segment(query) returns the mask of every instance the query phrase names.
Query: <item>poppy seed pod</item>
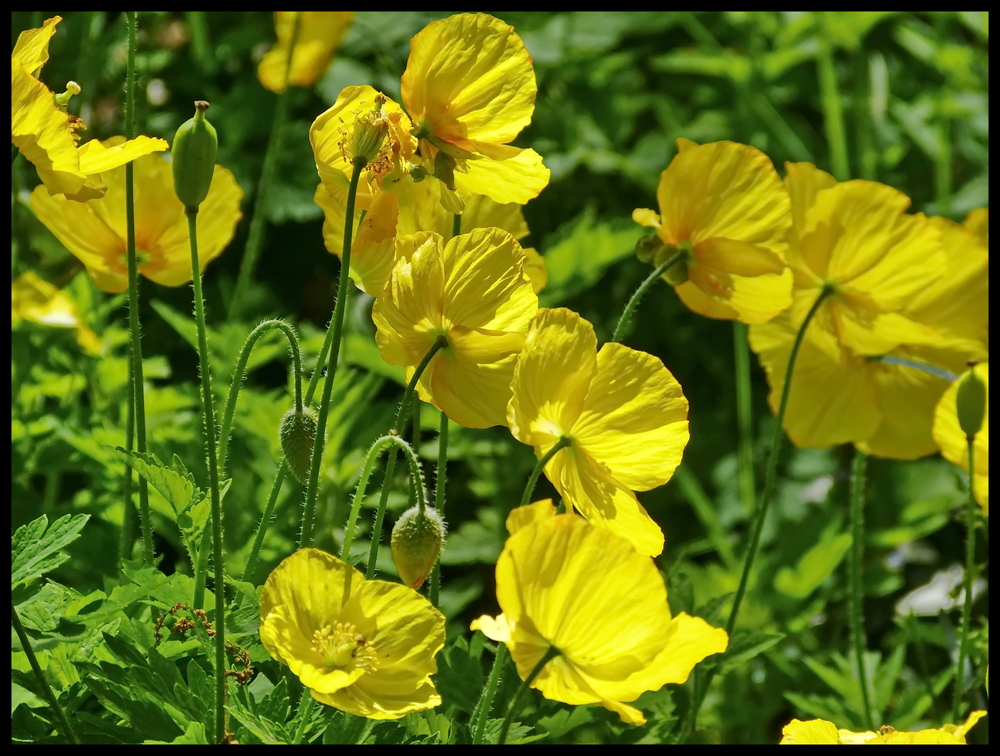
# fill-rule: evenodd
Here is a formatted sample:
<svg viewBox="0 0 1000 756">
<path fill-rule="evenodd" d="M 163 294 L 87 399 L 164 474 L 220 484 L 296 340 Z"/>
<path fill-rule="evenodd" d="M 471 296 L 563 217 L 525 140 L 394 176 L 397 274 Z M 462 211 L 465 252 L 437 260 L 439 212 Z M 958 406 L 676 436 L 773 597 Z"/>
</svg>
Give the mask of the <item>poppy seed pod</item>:
<svg viewBox="0 0 1000 756">
<path fill-rule="evenodd" d="M 176 132 L 172 148 L 172 163 L 175 193 L 188 212 L 196 212 L 198 207 L 207 197 L 213 178 L 218 148 L 217 132 L 204 116 L 210 104 L 205 101 L 195 101 L 196 111 L 195 116 L 180 126 Z"/>
<path fill-rule="evenodd" d="M 304 485 L 307 483 L 315 440 L 317 425 L 316 414 L 309 408 L 303 408 L 303 412 L 298 412 L 293 408 L 287 412 L 280 423 L 279 432 L 282 450 L 288 463 L 289 468 L 297 480 Z"/>
<path fill-rule="evenodd" d="M 391 536 L 391 551 L 394 563 L 404 584 L 414 589 L 418 589 L 429 573 L 439 555 L 446 531 L 446 526 L 438 510 L 432 507 L 425 507 L 422 512 L 418 505 L 407 510 L 396 523 Z"/>
<path fill-rule="evenodd" d="M 961 377 L 957 392 L 956 403 L 957 414 L 960 427 L 968 439 L 972 439 L 981 429 L 986 409 L 986 385 L 975 370 L 975 364 L 970 364 L 970 369 Z"/>
</svg>

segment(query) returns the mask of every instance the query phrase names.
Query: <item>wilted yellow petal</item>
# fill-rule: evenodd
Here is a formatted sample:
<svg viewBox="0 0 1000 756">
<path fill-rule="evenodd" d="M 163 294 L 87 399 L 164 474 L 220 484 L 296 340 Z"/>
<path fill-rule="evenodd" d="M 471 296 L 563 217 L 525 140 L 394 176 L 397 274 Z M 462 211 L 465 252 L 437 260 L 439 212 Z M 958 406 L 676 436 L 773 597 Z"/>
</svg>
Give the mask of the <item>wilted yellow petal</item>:
<svg viewBox="0 0 1000 756">
<path fill-rule="evenodd" d="M 353 19 L 354 12 L 301 12 L 277 11 L 275 17 L 277 43 L 264 57 L 258 67 L 258 77 L 264 86 L 274 92 L 282 92 L 285 87 L 289 48 L 295 35 L 295 44 L 290 72 L 287 77 L 289 83 L 300 86 L 310 86 L 321 78 L 334 54 L 344 33 Z"/>
</svg>

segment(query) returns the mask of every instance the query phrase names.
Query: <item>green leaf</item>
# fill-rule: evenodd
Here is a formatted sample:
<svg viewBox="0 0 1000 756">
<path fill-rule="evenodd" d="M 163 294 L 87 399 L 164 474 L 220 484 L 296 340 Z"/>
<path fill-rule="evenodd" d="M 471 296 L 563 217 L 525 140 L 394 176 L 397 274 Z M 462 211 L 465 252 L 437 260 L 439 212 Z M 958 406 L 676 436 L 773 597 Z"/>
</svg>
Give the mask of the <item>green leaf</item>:
<svg viewBox="0 0 1000 756">
<path fill-rule="evenodd" d="M 85 514 L 61 516 L 48 528 L 48 520 L 45 514 L 30 523 L 22 526 L 12 535 L 12 589 L 23 584 L 27 584 L 64 563 L 69 557 L 59 551 L 77 538 L 90 516 Z"/>
<path fill-rule="evenodd" d="M 777 573 L 774 583 L 776 589 L 793 598 L 804 599 L 819 587 L 833 572 L 843 559 L 851 545 L 851 536 L 845 532 L 837 535 L 824 537 L 820 542 L 807 551 L 799 561 L 795 568 L 784 567 Z"/>
<path fill-rule="evenodd" d="M 771 648 L 785 638 L 784 634 L 768 633 L 755 630 L 736 630 L 732 637 L 722 662 L 724 670 L 744 665 L 750 660 Z"/>
</svg>

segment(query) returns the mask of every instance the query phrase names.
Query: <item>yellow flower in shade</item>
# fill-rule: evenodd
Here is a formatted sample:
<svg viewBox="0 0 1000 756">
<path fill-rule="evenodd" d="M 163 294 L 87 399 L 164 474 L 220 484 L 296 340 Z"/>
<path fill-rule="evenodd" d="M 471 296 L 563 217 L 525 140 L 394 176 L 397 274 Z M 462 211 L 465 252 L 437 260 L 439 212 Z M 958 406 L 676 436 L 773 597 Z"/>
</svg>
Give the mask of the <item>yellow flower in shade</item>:
<svg viewBox="0 0 1000 756">
<path fill-rule="evenodd" d="M 93 282 L 104 291 L 116 293 L 127 289 L 125 186 L 125 169 L 123 165 L 100 175 L 107 184 L 106 196 L 84 203 L 74 203 L 61 196 L 50 196 L 43 187 L 36 187 L 29 203 L 39 219 L 85 266 Z M 171 164 L 161 156 L 149 155 L 135 161 L 134 176 L 136 246 L 139 272 L 157 283 L 178 287 L 192 278 L 188 226 L 183 206 L 174 194 Z M 243 195 L 231 172 L 217 165 L 210 191 L 200 208 L 198 230 L 200 261 L 203 270 L 230 243 L 241 215 L 240 202 Z M 124 140 L 118 137 L 103 143 L 111 149 Z"/>
<path fill-rule="evenodd" d="M 511 387 L 513 394 L 508 410 L 508 424 L 516 439 L 532 446 L 539 460 L 565 437 L 569 445 L 557 452 L 545 466 L 545 473 L 567 504 L 593 523 L 605 526 L 631 543 L 642 554 L 655 556 L 663 551 L 664 534 L 639 503 L 633 491 L 648 490 L 667 483 L 680 461 L 689 436 L 687 418 L 688 404 L 678 383 L 657 357 L 611 342 L 598 349 L 593 325 L 568 309 L 540 309 L 516 366 Z"/>
<path fill-rule="evenodd" d="M 671 617 L 664 582 L 653 560 L 636 552 L 627 541 L 572 514 L 557 515 L 550 499 L 513 510 L 506 523 L 510 534 L 496 567 L 497 600 L 503 612 L 498 617 L 482 616 L 470 625 L 494 640 L 506 643 L 521 679 L 525 679 L 552 646 L 561 652 L 544 666 L 531 685 L 547 698 L 574 705 L 599 704 L 618 714 L 624 722 L 641 725 L 646 722 L 642 712 L 629 704 L 646 691 L 659 690 L 664 684 L 685 682 L 695 665 L 710 655 L 723 652 L 729 643 L 727 633 L 685 613 Z"/>
<path fill-rule="evenodd" d="M 966 217 L 963 222 L 963 226 L 976 235 L 984 244 L 988 245 L 988 208 L 983 208 L 973 209 Z"/>
<path fill-rule="evenodd" d="M 78 148 L 78 130 L 85 128 L 78 117 L 68 114 L 64 106 L 57 106 L 54 93 L 36 77 L 48 58 L 48 45 L 61 18 L 57 16 L 46 21 L 41 28 L 21 32 L 12 54 L 12 142 L 27 159 L 35 165 L 40 178 L 51 194 L 61 194 L 78 201 L 85 201 L 103 196 L 107 189 L 99 180 L 98 174 L 123 165 L 143 155 L 167 149 L 167 141 L 141 136 L 127 142 L 123 140 L 110 149 L 95 139 Z M 80 91 L 78 84 L 67 84 L 68 94 Z"/>
<path fill-rule="evenodd" d="M 442 702 L 430 676 L 437 672 L 436 653 L 444 646 L 444 616 L 416 591 L 395 583 L 366 579 L 362 574 L 338 558 L 316 549 L 301 549 L 281 562 L 267 579 L 260 598 L 260 639 L 271 656 L 289 667 L 316 700 L 352 714 L 373 719 L 396 719 L 410 712 L 436 707 Z"/>
<path fill-rule="evenodd" d="M 912 366 L 877 360 L 842 343 L 836 323 L 848 308 L 843 306 L 838 313 L 827 313 L 826 326 L 818 316 L 810 323 L 799 351 L 784 426 L 796 446 L 821 448 L 851 442 L 870 455 L 913 460 L 938 449 L 930 433 L 935 406 L 948 385 L 947 379 Z M 960 226 L 942 218 L 916 219 L 936 232 L 948 253 L 947 275 L 931 273 L 921 288 L 910 293 L 894 312 L 873 316 L 872 321 L 889 319 L 900 325 L 896 335 L 912 334 L 917 343 L 898 343 L 885 351 L 888 360 L 905 360 L 960 373 L 969 358 L 985 359 L 988 291 L 988 255 L 984 244 Z M 777 411 L 790 352 L 801 321 L 793 321 L 794 309 L 750 330 L 750 343 L 765 368 L 771 389 L 769 400 L 773 411 Z M 788 180 L 797 230 L 803 228 L 807 209 L 815 195 L 836 184 L 832 177 L 806 164 L 790 166 Z M 789 252 L 790 265 L 801 271 L 796 252 Z M 811 306 L 819 292 L 813 288 L 804 299 Z"/>
<path fill-rule="evenodd" d="M 21 276 L 12 283 L 12 323 L 23 320 L 50 327 L 75 329 L 77 341 L 86 351 L 96 355 L 101 353 L 101 343 L 97 336 L 85 323 L 76 304 L 67 293 L 61 290 L 29 271 Z"/>
<path fill-rule="evenodd" d="M 957 412 L 957 396 L 959 385 L 964 376 L 962 376 L 945 391 L 938 404 L 933 416 L 933 437 L 943 456 L 964 471 L 968 471 L 969 463 L 966 435 L 960 427 Z M 988 516 L 988 363 L 983 363 L 968 369 L 974 371 L 986 387 L 987 404 L 981 427 L 975 436 L 973 453 L 974 463 L 973 488 L 976 500 Z"/>
<path fill-rule="evenodd" d="M 537 196 L 549 181 L 549 170 L 543 166 L 541 157 L 533 150 L 508 145 L 531 120 L 537 90 L 532 60 L 520 37 L 503 21 L 485 14 L 459 14 L 429 24 L 411 40 L 411 51 L 401 85 L 402 102 L 412 117 L 419 141 L 419 157 L 425 168 L 458 194 L 445 192 L 442 198 L 451 212 L 461 212 L 464 199 L 471 195 L 485 195 L 499 203 L 524 203 Z"/>
<path fill-rule="evenodd" d="M 407 381 L 440 335 L 446 337 L 448 344 L 434 355 L 416 385 L 420 398 L 433 404 L 455 422 L 466 427 L 485 427 L 506 423 L 506 412 L 514 366 L 537 308 L 537 298 L 523 270 L 525 257 L 522 248 L 510 234 L 498 228 L 478 229 L 445 242 L 439 235 L 425 232 L 396 241 L 396 263 L 383 294 L 376 299 L 372 315 L 377 328 L 376 340 L 382 356 L 389 364 L 405 366 Z"/>
<path fill-rule="evenodd" d="M 657 268 L 680 250 L 686 251 L 684 260 L 667 271 L 663 278 L 674 285 L 678 295 L 692 311 L 710 317 L 754 323 L 766 322 L 790 304 L 791 275 L 785 265 L 786 236 L 789 228 L 789 197 L 768 157 L 755 148 L 727 141 L 701 145 L 678 138 L 678 154 L 662 174 L 657 192 L 660 214 L 648 209 L 635 209 L 632 218 L 643 226 L 654 227 L 662 245 L 650 259 Z"/>
<path fill-rule="evenodd" d="M 258 67 L 258 78 L 267 89 L 281 93 L 285 88 L 289 49 L 295 39 L 291 68 L 287 78 L 289 83 L 298 86 L 310 86 L 322 77 L 335 53 L 343 35 L 353 19 L 354 12 L 280 12 L 275 12 L 275 23 L 277 43 L 263 58 Z"/>
<path fill-rule="evenodd" d="M 783 728 L 781 744 L 802 745 L 853 744 L 966 744 L 966 734 L 986 714 L 985 710 L 971 712 L 963 725 L 946 724 L 939 728 L 910 732 L 895 731 L 891 726 L 883 726 L 877 733 L 871 731 L 858 733 L 843 729 L 839 729 L 831 722 L 819 719 L 806 721 L 794 720 Z"/>
</svg>

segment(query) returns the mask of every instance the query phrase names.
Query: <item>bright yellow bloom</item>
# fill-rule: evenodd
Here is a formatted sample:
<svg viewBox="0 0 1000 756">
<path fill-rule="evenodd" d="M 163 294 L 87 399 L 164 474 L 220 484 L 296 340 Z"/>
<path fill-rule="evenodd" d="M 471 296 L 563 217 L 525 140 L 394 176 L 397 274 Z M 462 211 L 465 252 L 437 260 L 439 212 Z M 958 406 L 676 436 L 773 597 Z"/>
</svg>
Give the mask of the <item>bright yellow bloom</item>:
<svg viewBox="0 0 1000 756">
<path fill-rule="evenodd" d="M 466 427 L 486 427 L 505 423 L 514 365 L 537 307 L 537 298 L 524 272 L 524 252 L 516 240 L 501 228 L 478 229 L 445 242 L 439 235 L 425 232 L 396 241 L 396 262 L 388 284 L 373 306 L 373 318 L 377 328 L 376 340 L 383 358 L 390 364 L 405 366 L 407 381 L 440 335 L 447 337 L 448 345 L 435 354 L 416 385 L 420 398 L 442 410 L 453 421 Z"/>
<path fill-rule="evenodd" d="M 831 722 L 819 719 L 806 721 L 794 720 L 783 728 L 783 737 L 780 744 L 805 745 L 850 744 L 965 744 L 968 731 L 985 715 L 986 711 L 975 711 L 970 713 L 965 723 L 961 725 L 946 724 L 936 729 L 929 729 L 913 732 L 899 732 L 888 726 L 883 726 L 878 733 L 869 731 L 858 733 L 843 729 L 839 729 Z"/>
<path fill-rule="evenodd" d="M 437 671 L 435 656 L 445 643 L 444 616 L 425 598 L 407 586 L 376 580 L 366 580 L 362 574 L 338 558 L 314 548 L 301 549 L 281 562 L 267 579 L 260 598 L 260 638 L 270 655 L 290 668 L 316 700 L 352 714 L 373 719 L 396 719 L 410 712 L 436 707 L 442 701 L 430 677 Z"/>
<path fill-rule="evenodd" d="M 934 439 L 943 456 L 964 471 L 968 470 L 968 452 L 966 436 L 959 426 L 956 405 L 956 398 L 961 377 L 946 390 L 938 403 L 933 416 L 933 433 Z M 987 387 L 987 404 L 982 426 L 975 436 L 973 456 L 974 462 L 973 488 L 976 500 L 988 516 L 988 363 L 983 363 L 971 368 Z"/>
<path fill-rule="evenodd" d="M 84 203 L 74 203 L 61 196 L 50 196 L 43 187 L 36 187 L 29 202 L 37 216 L 86 267 L 93 282 L 104 291 L 116 293 L 127 289 L 125 186 L 125 167 L 121 166 L 101 174 L 100 178 L 108 184 L 106 196 Z M 149 155 L 136 160 L 134 171 L 136 247 L 140 273 L 161 285 L 178 286 L 191 281 L 191 262 L 187 221 L 183 206 L 174 194 L 171 164 L 160 155 Z M 241 215 L 240 202 L 243 195 L 231 172 L 216 165 L 212 186 L 199 214 L 198 239 L 202 271 L 230 243 Z M 124 141 L 120 136 L 103 143 L 111 151 Z"/>
<path fill-rule="evenodd" d="M 25 273 L 12 283 L 12 324 L 22 319 L 41 325 L 60 328 L 76 328 L 76 337 L 79 344 L 90 353 L 97 355 L 101 353 L 101 343 L 97 336 L 85 323 L 76 304 L 67 293 L 61 290 L 29 271 Z"/>
<path fill-rule="evenodd" d="M 546 464 L 545 473 L 567 504 L 589 520 L 612 530 L 644 555 L 658 555 L 663 550 L 664 534 L 639 503 L 633 491 L 648 490 L 667 483 L 680 461 L 689 436 L 687 419 L 688 405 L 680 385 L 657 357 L 614 343 L 603 344 L 599 352 L 593 326 L 574 312 L 561 308 L 539 310 L 516 366 L 511 386 L 513 397 L 508 408 L 508 424 L 515 439 L 532 446 L 539 460 L 564 437 L 571 442 Z"/>
<path fill-rule="evenodd" d="M 821 448 L 841 443 L 853 443 L 870 455 L 912 460 L 934 452 L 937 447 L 930 433 L 934 408 L 948 384 L 946 380 L 913 367 L 877 361 L 843 344 L 837 336 L 837 317 L 851 318 L 850 309 L 834 302 L 839 311 L 827 312 L 826 329 L 819 315 L 809 325 L 796 362 L 795 375 L 785 419 L 785 429 L 796 446 Z M 892 312 L 871 317 L 900 324 L 897 335 L 912 334 L 917 343 L 899 343 L 886 352 L 890 356 L 958 372 L 970 357 L 985 359 L 988 288 L 988 251 L 971 233 L 944 218 L 916 219 L 936 232 L 948 251 L 947 274 L 932 274 Z M 772 409 L 777 411 L 792 344 L 801 321 L 793 321 L 793 311 L 783 313 L 767 324 L 751 326 L 750 342 L 766 370 L 771 390 L 769 399 Z M 833 178 L 807 164 L 789 165 L 788 181 L 797 231 L 804 228 L 807 208 L 835 184 Z M 804 297 L 810 307 L 819 293 L 812 288 Z M 799 263 L 792 263 L 798 252 L 789 252 L 790 264 L 799 271 Z"/>
<path fill-rule="evenodd" d="M 668 270 L 663 278 L 674 285 L 682 301 L 693 311 L 709 317 L 763 324 L 790 304 L 791 275 L 784 262 L 789 221 L 789 197 L 768 157 L 753 147 L 725 141 L 702 145 L 678 138 L 678 154 L 662 174 L 657 192 L 660 214 L 648 209 L 635 209 L 633 219 L 642 225 L 655 228 L 662 246 L 651 259 L 657 267 L 683 248 L 686 252 L 685 260 Z"/>
<path fill-rule="evenodd" d="M 695 665 L 711 654 L 724 652 L 729 641 L 726 632 L 684 613 L 671 617 L 664 581 L 652 559 L 636 552 L 627 541 L 572 514 L 557 515 L 550 499 L 513 510 L 507 521 L 509 536 L 496 567 L 497 600 L 503 612 L 498 617 L 482 616 L 470 625 L 492 639 L 506 644 L 523 680 L 552 646 L 561 654 L 548 662 L 531 684 L 547 698 L 571 704 L 599 704 L 619 714 L 623 722 L 640 725 L 647 721 L 640 710 L 627 704 L 646 691 L 657 690 L 667 683 L 685 683 Z"/>
<path fill-rule="evenodd" d="M 420 141 L 419 156 L 426 169 L 459 193 L 445 192 L 442 199 L 451 212 L 462 212 L 462 203 L 469 195 L 484 194 L 499 203 L 525 203 L 536 196 L 548 184 L 549 174 L 537 152 L 508 145 L 531 120 L 537 90 L 532 61 L 519 36 L 505 22 L 485 14 L 459 14 L 429 24 L 411 40 L 411 51 L 401 85 L 402 101 L 412 118 Z"/>
<path fill-rule="evenodd" d="M 963 226 L 976 235 L 984 244 L 988 245 L 988 208 L 983 207 L 971 211 L 966 217 L 963 222 Z"/>
<path fill-rule="evenodd" d="M 295 43 L 288 82 L 298 86 L 310 86 L 321 78 L 335 53 L 343 35 L 353 19 L 354 12 L 280 12 L 275 12 L 276 44 L 262 59 L 258 68 L 258 78 L 265 87 L 274 92 L 282 92 L 285 87 L 289 48 L 295 35 Z M 294 29 L 298 23 L 297 35 Z"/>
<path fill-rule="evenodd" d="M 39 176 L 51 194 L 62 194 L 71 200 L 84 201 L 103 196 L 106 191 L 97 174 L 113 169 L 146 154 L 167 149 L 167 141 L 142 136 L 130 141 L 117 143 L 113 150 L 94 139 L 79 148 L 77 131 L 85 127 L 80 119 L 56 104 L 53 92 L 36 77 L 48 58 L 48 45 L 61 18 L 57 16 L 46 21 L 42 28 L 22 32 L 12 54 L 12 142 L 36 168 Z M 74 84 L 70 91 L 79 92 L 79 87 Z"/>
</svg>

